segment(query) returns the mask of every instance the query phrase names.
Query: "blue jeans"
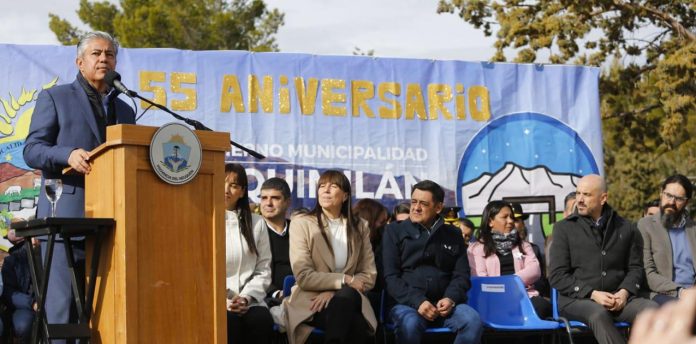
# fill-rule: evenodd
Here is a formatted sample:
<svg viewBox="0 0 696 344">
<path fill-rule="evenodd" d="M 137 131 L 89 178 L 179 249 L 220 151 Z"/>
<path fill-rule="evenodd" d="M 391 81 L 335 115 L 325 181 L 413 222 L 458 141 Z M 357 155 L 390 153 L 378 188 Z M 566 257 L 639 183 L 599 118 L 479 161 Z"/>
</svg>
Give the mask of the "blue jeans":
<svg viewBox="0 0 696 344">
<path fill-rule="evenodd" d="M 424 333 L 428 327 L 447 327 L 457 334 L 453 344 L 464 344 L 479 343 L 480 341 L 483 329 L 481 321 L 477 312 L 466 304 L 460 304 L 455 306 L 453 312 L 447 317 L 437 319 L 433 322 L 428 321 L 419 314 L 416 309 L 403 305 L 397 305 L 392 308 L 390 314 L 392 320 L 396 327 L 395 334 L 397 343 L 412 344 L 419 344 Z"/>
<path fill-rule="evenodd" d="M 658 294 L 653 297 L 652 300 L 659 304 L 661 306 L 669 302 L 678 300 L 678 298 L 667 295 Z"/>
<path fill-rule="evenodd" d="M 12 318 L 13 326 L 15 331 L 15 335 L 20 338 L 20 343 L 29 343 L 31 339 L 31 334 L 32 326 L 35 314 L 33 310 L 27 309 L 17 309 L 12 313 Z"/>
</svg>

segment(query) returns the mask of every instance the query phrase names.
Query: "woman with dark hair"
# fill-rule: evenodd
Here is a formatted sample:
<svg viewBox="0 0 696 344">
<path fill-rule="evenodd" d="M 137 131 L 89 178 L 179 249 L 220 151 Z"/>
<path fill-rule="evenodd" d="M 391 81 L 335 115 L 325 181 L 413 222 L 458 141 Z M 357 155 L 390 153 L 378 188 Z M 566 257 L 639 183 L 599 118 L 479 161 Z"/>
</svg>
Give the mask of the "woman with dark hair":
<svg viewBox="0 0 696 344">
<path fill-rule="evenodd" d="M 375 264 L 377 271 L 377 276 L 374 288 L 367 293 L 368 299 L 370 300 L 373 310 L 380 306 L 380 298 L 384 283 L 383 276 L 381 241 L 383 232 L 389 218 L 387 208 L 377 201 L 373 199 L 360 199 L 353 207 L 353 215 L 366 221 L 370 232 L 370 240 L 375 259 Z"/>
<path fill-rule="evenodd" d="M 406 202 L 403 202 L 398 204 L 394 207 L 392 215 L 391 222 L 400 222 L 409 218 L 410 208 L 410 201 Z"/>
<path fill-rule="evenodd" d="M 539 295 L 539 291 L 535 290 L 533 285 L 541 276 L 541 267 L 529 242 L 522 240 L 514 227 L 514 214 L 510 204 L 502 201 L 491 201 L 484 209 L 481 219 L 481 223 L 478 233 L 477 241 L 468 247 L 469 264 L 471 269 L 472 276 L 496 276 L 516 274 L 526 286 L 528 295 L 539 317 L 543 319 L 551 316 L 552 307 L 549 301 Z"/>
<path fill-rule="evenodd" d="M 370 233 L 366 222 L 355 217 L 351 212 L 351 191 L 350 182 L 343 173 L 329 169 L 321 175 L 317 185 L 317 203 L 313 210 L 306 214 L 300 214 L 293 218 L 290 224 L 290 263 L 297 282 L 292 289 L 290 297 L 283 300 L 286 307 L 288 337 L 290 344 L 305 342 L 314 327 L 325 330 L 325 343 L 363 343 L 369 333 L 374 333 L 377 323 L 372 307 L 364 294 L 374 286 L 377 273 L 370 241 Z"/>
<path fill-rule="evenodd" d="M 462 235 L 464 239 L 465 245 L 469 246 L 470 243 L 474 233 L 475 227 L 475 226 L 472 221 L 467 218 L 459 218 L 458 221 L 458 226 L 462 232 Z"/>
<path fill-rule="evenodd" d="M 373 250 L 376 250 L 375 244 L 379 245 L 382 235 L 382 231 L 387 223 L 389 215 L 386 208 L 379 202 L 373 199 L 360 199 L 352 208 L 353 215 L 366 221 L 370 232 L 370 240 L 373 246 Z"/>
<path fill-rule="evenodd" d="M 225 164 L 225 185 L 226 253 L 227 321 L 228 343 L 271 343 L 272 336 L 273 320 L 264 301 L 266 290 L 271 282 L 271 271 L 270 267 L 271 257 L 269 240 L 260 216 L 251 213 L 249 205 L 247 176 L 243 167 L 238 164 Z"/>
</svg>

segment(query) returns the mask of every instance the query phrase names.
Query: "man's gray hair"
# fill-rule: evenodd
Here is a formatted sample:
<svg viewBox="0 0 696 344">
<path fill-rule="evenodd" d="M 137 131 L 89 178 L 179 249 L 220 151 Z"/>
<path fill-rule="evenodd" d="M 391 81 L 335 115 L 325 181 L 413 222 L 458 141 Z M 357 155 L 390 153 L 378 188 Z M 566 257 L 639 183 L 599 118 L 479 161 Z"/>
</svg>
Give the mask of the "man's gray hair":
<svg viewBox="0 0 696 344">
<path fill-rule="evenodd" d="M 77 56 L 80 57 L 83 55 L 85 49 L 88 42 L 94 39 L 102 39 L 106 40 L 110 42 L 114 49 L 114 55 L 117 56 L 119 47 L 120 45 L 117 39 L 105 32 L 99 31 L 90 32 L 85 34 L 81 37 L 77 46 Z"/>
</svg>

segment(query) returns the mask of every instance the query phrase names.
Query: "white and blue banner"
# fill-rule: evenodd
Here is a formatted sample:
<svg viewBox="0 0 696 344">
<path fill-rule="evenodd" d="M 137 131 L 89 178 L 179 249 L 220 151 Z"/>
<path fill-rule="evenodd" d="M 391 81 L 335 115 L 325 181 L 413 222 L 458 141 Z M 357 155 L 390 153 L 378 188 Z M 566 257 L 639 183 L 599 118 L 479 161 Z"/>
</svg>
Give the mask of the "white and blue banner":
<svg viewBox="0 0 696 344">
<path fill-rule="evenodd" d="M 424 179 L 431 179 L 446 188 L 446 206 L 460 206 L 462 215 L 478 216 L 488 201 L 502 198 L 523 200 L 524 212 L 554 216 L 563 211 L 563 197 L 574 189 L 578 178 L 589 173 L 602 173 L 602 147 L 597 68 L 570 66 L 428 60 L 229 51 L 189 51 L 170 49 L 120 49 L 117 68 L 126 86 L 186 117 L 194 118 L 216 131 L 229 132 L 232 140 L 268 156 L 259 162 L 234 146 L 226 160 L 244 163 L 253 182 L 250 186 L 251 199 L 257 202 L 260 183 L 271 176 L 285 177 L 293 191 L 293 206 L 314 206 L 316 182 L 321 172 L 329 168 L 343 171 L 352 180 L 354 198 L 376 198 L 391 206 L 409 198 L 412 184 Z M 76 47 L 0 45 L 0 159 L 0 194 L 0 209 L 16 212 L 31 211 L 37 194 L 38 171 L 33 171 L 22 161 L 22 149 L 38 93 L 43 89 L 75 80 Z M 176 120 L 164 112 L 151 107 L 137 123 L 156 127 Z M 148 106 L 138 101 L 138 115 Z"/>
</svg>

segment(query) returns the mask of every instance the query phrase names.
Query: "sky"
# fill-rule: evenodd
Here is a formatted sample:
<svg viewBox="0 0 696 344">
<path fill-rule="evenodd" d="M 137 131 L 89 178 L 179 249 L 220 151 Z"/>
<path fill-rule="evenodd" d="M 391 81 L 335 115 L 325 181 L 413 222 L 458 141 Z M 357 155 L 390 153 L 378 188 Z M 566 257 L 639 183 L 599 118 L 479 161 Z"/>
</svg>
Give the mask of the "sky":
<svg viewBox="0 0 696 344">
<path fill-rule="evenodd" d="M 484 36 L 481 30 L 477 30 L 454 14 L 436 14 L 437 0 L 264 0 L 269 8 L 277 8 L 285 14 L 285 25 L 281 27 L 276 37 L 280 51 L 326 55 L 351 55 L 357 46 L 363 51 L 374 50 L 375 56 L 448 60 L 479 61 L 488 60 L 494 55 L 494 38 Z M 23 44 L 59 44 L 48 26 L 48 13 L 54 13 L 74 24 L 82 25 L 75 12 L 79 6 L 79 0 L 2 0 L 0 4 L 0 43 Z"/>
</svg>

